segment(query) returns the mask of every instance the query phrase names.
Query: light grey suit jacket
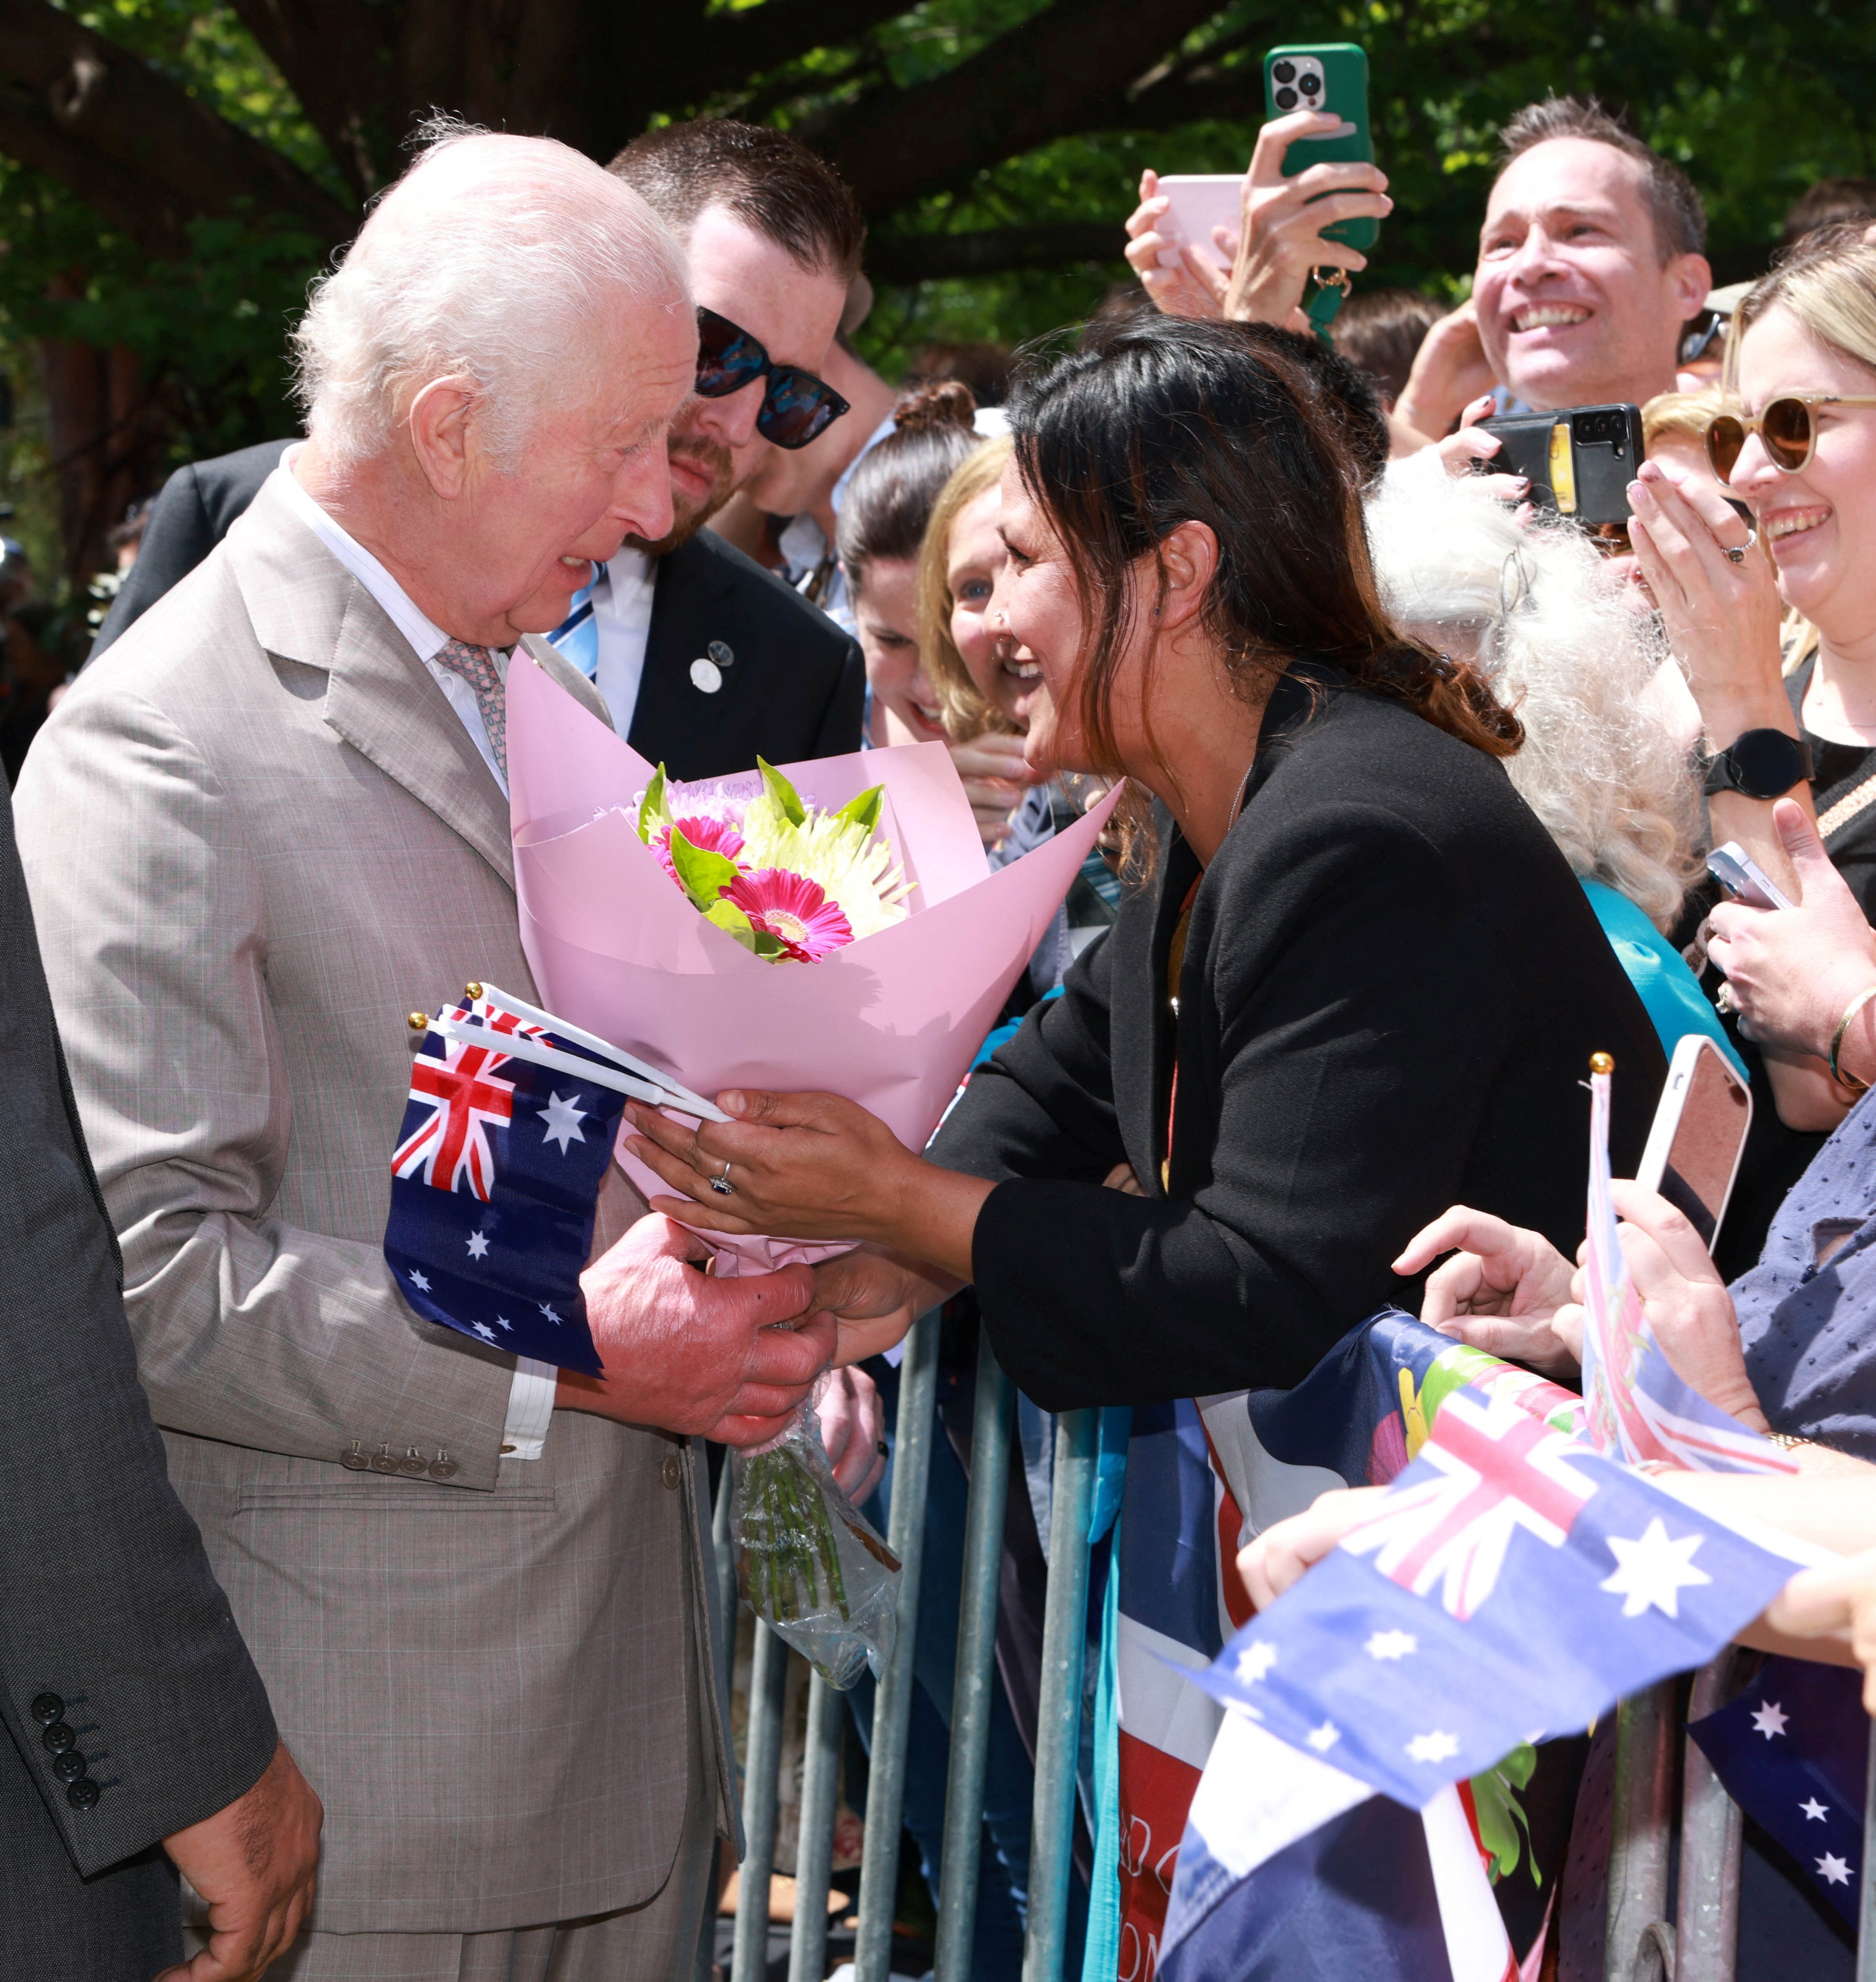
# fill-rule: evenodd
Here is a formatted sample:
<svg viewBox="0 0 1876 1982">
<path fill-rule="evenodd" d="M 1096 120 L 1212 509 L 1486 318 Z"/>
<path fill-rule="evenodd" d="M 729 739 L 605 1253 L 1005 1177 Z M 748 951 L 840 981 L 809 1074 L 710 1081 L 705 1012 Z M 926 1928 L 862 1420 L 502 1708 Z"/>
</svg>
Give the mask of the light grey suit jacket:
<svg viewBox="0 0 1876 1982">
<path fill-rule="evenodd" d="M 126 1305 L 172 1471 L 267 1684 L 281 1730 L 326 1805 L 325 1847 L 314 1926 L 329 1931 L 476 1932 L 582 1917 L 646 1900 L 669 1872 L 689 1795 L 716 1796 L 721 1827 L 731 1827 L 709 1644 L 699 1456 L 683 1439 L 557 1412 L 539 1461 L 499 1456 L 514 1360 L 417 1319 L 396 1294 L 379 1251 L 414 1039 L 404 1020 L 481 978 L 534 996 L 518 933 L 506 802 L 449 705 L 382 609 L 273 492 L 265 489 L 219 549 L 81 677 L 35 742 L 16 796 L 20 843 L 86 1133 L 125 1257 Z M 602 1195 L 596 1250 L 615 1240 L 639 1207 L 616 1170 Z M 459 1468 L 447 1481 L 345 1468 L 353 1449 Z M 584 679 L 550 656 L 561 684 L 596 706 Z M 716 1757 L 716 1784 L 691 1783 L 696 1752 Z"/>
</svg>

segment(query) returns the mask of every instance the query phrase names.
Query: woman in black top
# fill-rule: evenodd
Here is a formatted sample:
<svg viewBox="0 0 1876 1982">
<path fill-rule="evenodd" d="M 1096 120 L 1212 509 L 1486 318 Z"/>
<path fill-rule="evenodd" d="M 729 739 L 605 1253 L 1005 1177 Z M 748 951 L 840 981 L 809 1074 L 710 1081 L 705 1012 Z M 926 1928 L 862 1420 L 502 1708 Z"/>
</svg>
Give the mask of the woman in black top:
<svg viewBox="0 0 1876 1982">
<path fill-rule="evenodd" d="M 1025 746 L 1036 769 L 1123 774 L 1154 795 L 1150 870 L 1051 1001 L 974 1078 L 923 1160 L 857 1106 L 826 1096 L 723 1097 L 736 1121 L 691 1133 L 637 1109 L 638 1152 L 686 1196 L 656 1206 L 716 1226 L 871 1241 L 870 1250 L 824 1267 L 825 1300 L 850 1326 L 843 1356 L 871 1353 L 953 1284 L 972 1279 L 1003 1366 L 1045 1408 L 1139 1403 L 1299 1380 L 1342 1333 L 1391 1299 L 1414 1296 L 1390 1265 L 1421 1222 L 1457 1200 L 1490 1207 L 1574 1249 L 1584 1227 L 1587 1059 L 1600 1048 L 1617 1059 L 1617 1168 L 1637 1154 L 1664 1067 L 1654 1031 L 1564 860 L 1497 765 L 1520 732 L 1470 671 L 1399 642 L 1376 603 L 1351 463 L 1282 332 L 1167 319 L 1120 329 L 1028 386 L 1010 409 L 1016 452 L 1003 492 L 1009 632 L 1044 679 Z M 733 1197 L 703 1193 L 726 1162 Z"/>
</svg>

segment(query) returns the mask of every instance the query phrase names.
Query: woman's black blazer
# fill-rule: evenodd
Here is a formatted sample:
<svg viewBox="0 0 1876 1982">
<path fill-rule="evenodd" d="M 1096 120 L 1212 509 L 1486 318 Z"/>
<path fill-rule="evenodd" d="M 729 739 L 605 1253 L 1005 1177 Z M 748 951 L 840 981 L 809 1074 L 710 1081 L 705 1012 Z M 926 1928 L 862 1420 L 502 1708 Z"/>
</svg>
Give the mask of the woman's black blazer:
<svg viewBox="0 0 1876 1982">
<path fill-rule="evenodd" d="M 1420 1287 L 1389 1269 L 1414 1232 L 1452 1203 L 1467 1203 L 1539 1230 L 1572 1256 L 1584 1232 L 1590 1054 L 1614 1054 L 1615 1173 L 1633 1174 L 1666 1068 L 1658 1038 L 1567 864 L 1496 761 L 1330 669 L 1310 667 L 1281 681 L 1268 707 L 1246 803 L 1196 893 L 1173 1016 L 1165 981 L 1171 935 L 1199 862 L 1168 823 L 1153 876 L 1070 972 L 1065 985 L 974 1077 L 930 1151 L 939 1164 L 997 1182 L 976 1224 L 973 1264 L 980 1304 L 1003 1366 L 1037 1403 L 1056 1410 L 1295 1384 L 1347 1330 L 1392 1300 L 1417 1306 Z M 1148 1193 L 1143 1199 L 1100 1186 L 1123 1160 Z M 1175 1053 L 1178 1109 L 1169 1158 L 1166 1136 Z"/>
</svg>

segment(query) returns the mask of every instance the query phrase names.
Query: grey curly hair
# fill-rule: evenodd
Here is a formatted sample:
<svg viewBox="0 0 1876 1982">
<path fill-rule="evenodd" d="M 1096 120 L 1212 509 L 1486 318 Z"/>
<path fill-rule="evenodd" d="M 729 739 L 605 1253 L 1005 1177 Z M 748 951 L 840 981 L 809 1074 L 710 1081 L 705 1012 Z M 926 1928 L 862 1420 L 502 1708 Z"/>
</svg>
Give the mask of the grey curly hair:
<svg viewBox="0 0 1876 1982">
<path fill-rule="evenodd" d="M 1672 662 L 1653 618 L 1632 612 L 1597 552 L 1581 532 L 1565 524 L 1523 526 L 1479 483 L 1449 477 L 1431 453 L 1394 465 L 1367 507 L 1374 565 L 1386 609 L 1398 627 L 1435 647 L 1472 659 L 1524 726 L 1525 743 L 1506 766 L 1512 780 L 1579 876 L 1599 880 L 1628 897 L 1664 932 L 1671 926 L 1700 863 L 1702 824 L 1698 791 L 1687 750 L 1651 689 L 1659 670 Z"/>
</svg>

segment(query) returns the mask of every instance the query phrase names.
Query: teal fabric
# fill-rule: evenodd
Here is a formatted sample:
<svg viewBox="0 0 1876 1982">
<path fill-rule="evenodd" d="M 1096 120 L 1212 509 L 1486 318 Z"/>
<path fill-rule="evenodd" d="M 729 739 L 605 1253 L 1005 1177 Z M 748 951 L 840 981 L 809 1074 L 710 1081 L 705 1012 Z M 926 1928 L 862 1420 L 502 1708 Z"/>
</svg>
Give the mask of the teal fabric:
<svg viewBox="0 0 1876 1982">
<path fill-rule="evenodd" d="M 1664 1050 L 1671 1057 L 1680 1038 L 1691 1032 L 1704 1035 L 1724 1052 L 1742 1080 L 1750 1080 L 1747 1069 L 1727 1037 L 1717 1015 L 1683 958 L 1637 905 L 1620 893 L 1597 881 L 1581 879 L 1581 885 L 1597 917 L 1657 1030 Z"/>
<path fill-rule="evenodd" d="M 1119 1972 L 1121 1914 L 1118 1881 L 1118 1852 L 1120 1834 L 1117 1660 L 1116 1648 L 1118 1577 L 1111 1567 L 1116 1557 L 1110 1556 L 1103 1610 L 1100 1646 L 1093 1711 L 1092 1770 L 1094 1812 L 1093 1871 L 1081 1982 L 1113 1982 Z M 1119 1517 L 1114 1516 L 1114 1545 L 1119 1548 Z M 1103 1423 L 1103 1472 L 1106 1472 L 1107 1443 Z"/>
</svg>

